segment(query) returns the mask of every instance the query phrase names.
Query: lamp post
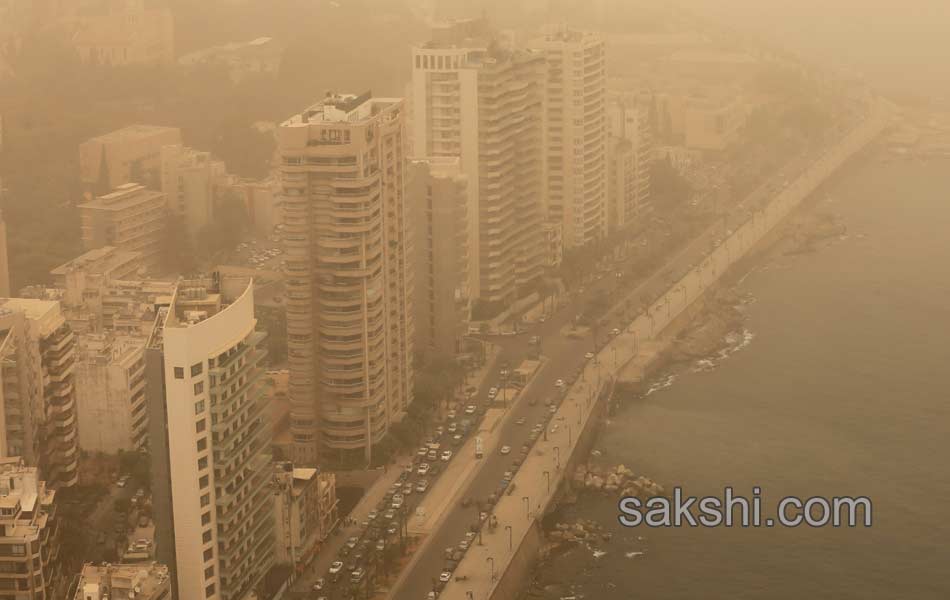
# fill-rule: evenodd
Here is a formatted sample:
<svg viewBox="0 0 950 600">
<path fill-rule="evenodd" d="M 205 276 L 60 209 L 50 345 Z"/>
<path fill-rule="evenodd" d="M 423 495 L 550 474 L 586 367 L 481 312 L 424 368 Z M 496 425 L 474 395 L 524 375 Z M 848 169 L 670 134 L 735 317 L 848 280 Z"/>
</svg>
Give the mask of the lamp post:
<svg viewBox="0 0 950 600">
<path fill-rule="evenodd" d="M 570 424 L 569 424 L 565 427 L 567 427 L 569 435 L 569 446 L 572 446 L 572 429 Z"/>
<path fill-rule="evenodd" d="M 526 520 L 530 515 L 529 509 L 530 501 L 529 496 L 523 496 L 522 499 L 525 505 L 526 513 Z"/>
<path fill-rule="evenodd" d="M 554 449 L 555 453 L 555 457 L 556 469 L 560 469 L 559 448 L 557 445 Z"/>
<path fill-rule="evenodd" d="M 512 550 L 512 535 L 513 529 L 511 525 L 506 525 L 505 528 L 506 529 L 508 533 L 509 549 L 509 554 Z"/>
<path fill-rule="evenodd" d="M 494 562 L 494 558 L 492 557 L 487 557 L 485 562 L 488 562 L 490 566 L 490 581 L 493 582 L 495 581 Z"/>
<path fill-rule="evenodd" d="M 550 471 L 544 471 L 543 474 L 546 478 L 547 484 L 547 492 L 549 495 L 551 490 L 550 487 Z"/>
</svg>

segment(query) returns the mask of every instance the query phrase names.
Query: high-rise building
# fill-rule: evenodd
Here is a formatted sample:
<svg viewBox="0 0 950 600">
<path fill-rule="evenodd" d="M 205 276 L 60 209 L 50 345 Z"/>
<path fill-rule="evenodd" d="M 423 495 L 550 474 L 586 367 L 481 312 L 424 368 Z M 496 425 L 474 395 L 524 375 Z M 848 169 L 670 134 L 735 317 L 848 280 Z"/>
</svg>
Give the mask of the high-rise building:
<svg viewBox="0 0 950 600">
<path fill-rule="evenodd" d="M 174 20 L 170 9 L 165 6 L 150 6 L 146 0 L 113 1 L 92 3 L 75 19 L 75 31 L 71 40 L 81 61 L 87 64 L 106 66 L 171 64 L 174 60 Z"/>
<path fill-rule="evenodd" d="M 55 489 L 71 486 L 78 482 L 78 441 L 75 400 L 75 335 L 64 318 L 58 302 L 16 298 L 0 300 L 0 378 L 3 406 L 0 416 L 0 455 L 22 457 L 27 465 L 39 467 L 42 477 Z"/>
<path fill-rule="evenodd" d="M 147 440 L 147 410 L 145 395 L 144 345 L 146 340 L 143 336 L 115 335 L 111 333 L 88 333 L 78 336 L 78 357 L 76 363 L 77 410 L 80 449 L 87 452 L 102 452 L 110 454 L 144 448 Z"/>
<path fill-rule="evenodd" d="M 290 416 L 294 464 L 313 467 L 321 447 L 337 456 L 361 452 L 369 459 L 373 448 L 405 411 L 413 399 L 412 347 L 413 329 L 410 294 L 412 284 L 410 227 L 405 214 L 406 161 L 404 108 L 401 98 L 374 98 L 368 93 L 361 95 L 331 95 L 283 123 L 278 130 L 279 167 L 284 209 L 285 289 L 288 341 Z"/>
<path fill-rule="evenodd" d="M 0 297 L 7 297 L 11 295 L 10 273 L 9 270 L 6 225 L 2 212 L 4 201 L 5 192 L 2 181 L 0 179 Z M 2 129 L 0 129 L 0 135 L 2 135 Z M 0 128 L 2 128 L 2 123 L 0 123 Z"/>
<path fill-rule="evenodd" d="M 414 250 L 412 263 L 414 274 L 415 292 L 413 300 L 416 333 L 415 350 L 434 356 L 452 357 L 459 352 L 462 337 L 467 333 L 470 299 L 468 284 L 468 203 L 467 180 L 461 170 L 460 159 L 456 157 L 436 157 L 424 159 L 414 159 L 411 164 L 407 197 L 412 206 Z"/>
<path fill-rule="evenodd" d="M 161 307 L 146 347 L 146 393 L 149 415 L 149 444 L 152 461 L 153 514 L 156 525 L 156 550 L 159 561 L 169 566 L 178 598 L 240 600 L 256 587 L 273 563 L 273 504 L 269 489 L 272 473 L 268 454 L 272 435 L 261 376 L 264 334 L 255 330 L 252 284 L 246 280 L 229 282 L 216 276 L 206 279 L 180 281 L 167 306 Z"/>
<path fill-rule="evenodd" d="M 160 190 L 161 160 L 161 150 L 165 145 L 181 145 L 181 134 L 178 128 L 148 125 L 132 125 L 85 141 L 79 147 L 80 178 L 85 192 L 91 196 L 105 194 L 126 183 L 139 183 Z"/>
<path fill-rule="evenodd" d="M 469 288 L 474 298 L 493 306 L 492 312 L 500 312 L 504 305 L 524 293 L 542 273 L 545 260 L 544 244 L 543 119 L 546 63 L 542 53 L 509 48 L 499 40 L 483 20 L 455 22 L 433 30 L 432 41 L 412 49 L 413 154 L 417 156 L 437 157 L 458 156 L 469 185 Z"/>
<path fill-rule="evenodd" d="M 545 175 L 548 218 L 561 223 L 563 244 L 567 249 L 583 246 L 605 236 L 607 231 L 607 208 L 608 138 L 606 71 L 606 42 L 602 35 L 557 26 L 548 28 L 542 36 L 532 41 L 529 46 L 542 52 L 547 61 L 545 132 Z"/>
<path fill-rule="evenodd" d="M 20 457 L 0 457 L 0 556 L 3 567 L 0 571 L 0 588 L 4 597 L 14 600 L 32 600 L 42 598 L 54 598 L 53 591 L 62 585 L 62 578 L 59 550 L 61 535 L 56 511 L 55 490 L 48 488 L 35 467 L 27 467 Z"/>
<path fill-rule="evenodd" d="M 157 563 L 124 564 L 84 565 L 78 581 L 75 595 L 71 600 L 171 600 L 171 588 L 168 567 Z"/>
<path fill-rule="evenodd" d="M 161 190 L 164 194 L 169 212 L 181 218 L 181 223 L 192 238 L 196 238 L 200 232 L 213 221 L 215 209 L 215 196 L 216 182 L 226 177 L 226 167 L 224 162 L 213 157 L 210 152 L 200 151 L 181 145 L 168 145 L 161 148 Z"/>
<path fill-rule="evenodd" d="M 611 105 L 609 112 L 611 135 L 610 160 L 610 205 L 609 218 L 611 231 L 630 225 L 635 222 L 637 216 L 651 209 L 650 196 L 650 177 L 654 153 L 654 136 L 650 116 L 653 97 L 642 94 L 634 94 L 619 99 Z"/>
<path fill-rule="evenodd" d="M 79 205 L 83 244 L 86 251 L 107 246 L 114 246 L 123 251 L 140 253 L 144 266 L 150 269 L 158 268 L 162 259 L 162 242 L 166 224 L 166 202 L 164 193 L 147 189 L 139 184 L 129 183 L 120 186 L 110 193 Z"/>
</svg>

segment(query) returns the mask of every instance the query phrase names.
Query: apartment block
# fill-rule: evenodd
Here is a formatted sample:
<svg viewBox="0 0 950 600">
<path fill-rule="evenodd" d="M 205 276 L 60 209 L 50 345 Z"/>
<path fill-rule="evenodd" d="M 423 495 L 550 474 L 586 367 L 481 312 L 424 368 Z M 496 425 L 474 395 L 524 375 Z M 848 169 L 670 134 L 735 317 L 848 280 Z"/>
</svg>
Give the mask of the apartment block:
<svg viewBox="0 0 950 600">
<path fill-rule="evenodd" d="M 0 299 L 0 372 L 3 406 L 0 446 L 6 456 L 21 456 L 29 466 L 38 467 L 44 479 L 55 489 L 75 485 L 78 481 L 78 439 L 75 400 L 75 336 L 65 319 L 57 302 L 27 299 Z"/>
<path fill-rule="evenodd" d="M 140 183 L 154 189 L 161 189 L 161 148 L 167 145 L 181 145 L 181 133 L 178 128 L 136 124 L 89 139 L 79 146 L 80 177 L 84 190 L 89 196 L 105 194 L 127 183 Z"/>
<path fill-rule="evenodd" d="M 80 448 L 84 451 L 112 454 L 144 448 L 147 441 L 147 415 L 145 396 L 145 375 L 144 346 L 147 339 L 143 336 L 125 336 L 108 333 L 89 333 L 78 336 L 78 349 L 76 365 L 76 398 Z"/>
<path fill-rule="evenodd" d="M 137 564 L 108 564 L 100 565 L 88 564 L 84 565 L 77 584 L 76 594 L 70 600 L 165 600 L 171 598 L 171 589 L 169 571 L 166 566 L 157 563 Z"/>
<path fill-rule="evenodd" d="M 71 42 L 83 64 L 107 66 L 171 64 L 174 60 L 174 22 L 170 9 L 162 6 L 150 6 L 148 0 L 108 0 L 87 6 L 75 20 L 75 29 Z"/>
<path fill-rule="evenodd" d="M 273 501 L 268 487 L 273 477 L 268 455 L 272 435 L 263 383 L 264 334 L 255 330 L 252 282 L 244 280 L 234 294 L 217 275 L 206 279 L 181 280 L 167 305 L 160 307 L 146 350 L 146 395 L 149 413 L 149 445 L 152 462 L 153 517 L 156 524 L 156 556 L 169 567 L 176 597 L 184 599 L 240 600 L 254 590 L 273 563 L 274 543 Z"/>
<path fill-rule="evenodd" d="M 612 231 L 631 225 L 641 213 L 651 211 L 650 194 L 650 174 L 656 151 L 650 116 L 651 110 L 656 110 L 653 97 L 641 94 L 617 97 L 610 107 L 611 144 L 609 159 L 609 224 Z"/>
<path fill-rule="evenodd" d="M 531 284 L 542 274 L 545 254 L 542 227 L 545 217 L 543 168 L 544 98 L 546 63 L 542 53 L 509 48 L 495 35 L 483 20 L 457 22 L 434 29 L 431 42 L 412 48 L 413 153 L 418 156 L 459 157 L 469 187 L 469 288 L 479 303 L 490 306 L 489 312 L 499 312 L 503 306 L 527 292 Z"/>
<path fill-rule="evenodd" d="M 225 163 L 214 158 L 210 152 L 199 151 L 182 145 L 168 145 L 161 148 L 161 189 L 167 203 L 168 211 L 173 215 L 180 217 L 182 225 L 193 239 L 213 221 L 215 210 L 215 195 L 217 183 L 223 180 L 227 175 Z"/>
<path fill-rule="evenodd" d="M 139 184 L 129 183 L 120 186 L 110 193 L 79 205 L 83 245 L 86 251 L 107 246 L 114 246 L 126 252 L 139 252 L 144 265 L 147 269 L 158 269 L 162 259 L 162 245 L 167 215 L 165 195 L 161 192 L 150 190 Z"/>
<path fill-rule="evenodd" d="M 468 200 L 467 179 L 461 169 L 460 159 L 456 157 L 435 157 L 413 160 L 410 167 L 408 198 L 411 204 L 414 245 L 413 265 L 415 286 L 414 306 L 416 331 L 415 346 L 417 351 L 433 356 L 451 357 L 459 352 L 462 338 L 466 334 L 470 308 L 470 295 L 468 285 Z"/>
<path fill-rule="evenodd" d="M 548 219 L 562 223 L 563 244 L 567 249 L 588 245 L 607 234 L 607 207 L 608 139 L 606 71 L 606 42 L 602 35 L 570 29 L 565 26 L 552 26 L 528 45 L 543 53 L 547 62 L 545 121 L 545 175 Z"/>
<path fill-rule="evenodd" d="M 360 95 L 331 95 L 280 125 L 278 132 L 279 171 L 284 215 L 285 300 L 288 334 L 290 418 L 294 464 L 313 467 L 321 450 L 341 459 L 351 454 L 371 459 L 373 448 L 411 404 L 413 391 L 413 327 L 410 294 L 412 287 L 410 225 L 405 212 L 406 162 L 404 105 L 399 98 L 373 98 L 370 92 Z"/>
<path fill-rule="evenodd" d="M 11 600 L 34 600 L 54 598 L 54 590 L 61 587 L 63 583 L 59 553 L 61 536 L 56 511 L 56 491 L 47 487 L 36 468 L 26 466 L 21 458 L 17 457 L 0 458 L 0 563 L 0 595 Z"/>
<path fill-rule="evenodd" d="M 275 528 L 276 533 L 275 556 L 276 562 L 294 567 L 308 564 L 314 557 L 322 544 L 332 532 L 339 522 L 335 475 L 323 472 L 315 468 L 296 468 L 290 463 L 276 463 L 275 468 L 273 488 Z"/>
</svg>

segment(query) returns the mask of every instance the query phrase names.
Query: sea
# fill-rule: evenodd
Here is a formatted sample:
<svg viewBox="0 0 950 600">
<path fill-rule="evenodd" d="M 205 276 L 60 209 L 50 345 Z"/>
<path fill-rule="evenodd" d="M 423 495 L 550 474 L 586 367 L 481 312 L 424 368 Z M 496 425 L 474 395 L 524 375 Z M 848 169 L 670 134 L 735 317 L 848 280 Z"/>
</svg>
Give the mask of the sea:
<svg viewBox="0 0 950 600">
<path fill-rule="evenodd" d="M 651 394 L 627 399 L 595 444 L 597 462 L 621 464 L 670 488 L 679 486 L 691 496 L 720 495 L 727 486 L 746 496 L 759 486 L 765 513 L 783 496 L 866 496 L 873 502 L 871 527 L 724 528 L 622 528 L 618 523 L 617 496 L 582 493 L 577 503 L 558 510 L 557 520 L 593 519 L 613 535 L 610 540 L 575 546 L 550 558 L 535 574 L 543 598 L 691 600 L 702 599 L 950 600 L 950 162 L 882 162 L 870 159 L 843 172 L 809 210 L 835 213 L 848 232 L 804 254 L 775 253 L 740 279 L 746 330 L 733 333 L 731 348 L 676 375 L 660 374 Z"/>
</svg>

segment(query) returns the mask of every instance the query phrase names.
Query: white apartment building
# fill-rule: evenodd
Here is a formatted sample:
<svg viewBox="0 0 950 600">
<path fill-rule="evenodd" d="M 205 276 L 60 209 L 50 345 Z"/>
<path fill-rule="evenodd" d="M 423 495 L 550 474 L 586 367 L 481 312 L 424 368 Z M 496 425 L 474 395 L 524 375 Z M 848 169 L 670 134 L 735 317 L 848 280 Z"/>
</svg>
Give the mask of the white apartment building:
<svg viewBox="0 0 950 600">
<path fill-rule="evenodd" d="M 410 226 L 405 213 L 406 159 L 404 103 L 399 98 L 374 98 L 368 93 L 361 95 L 331 95 L 280 125 L 278 132 L 279 169 L 284 218 L 285 299 L 288 335 L 290 418 L 294 464 L 315 466 L 320 451 L 332 452 L 333 456 L 371 459 L 372 450 L 394 422 L 401 418 L 413 398 L 413 328 L 410 291 L 412 286 Z"/>
<path fill-rule="evenodd" d="M 565 26 L 547 27 L 542 36 L 530 42 L 530 46 L 542 52 L 547 62 L 545 121 L 545 175 L 548 219 L 562 223 L 563 246 L 568 249 L 583 246 L 605 236 L 607 231 L 607 199 L 608 147 L 606 45 L 603 35 L 569 29 Z"/>
<path fill-rule="evenodd" d="M 206 279 L 181 281 L 168 305 L 161 308 L 146 348 L 146 368 L 154 518 L 156 523 L 156 549 L 159 560 L 170 567 L 177 598 L 235 600 L 248 598 L 273 563 L 273 503 L 268 489 L 272 473 L 268 455 L 272 434 L 261 377 L 264 334 L 255 330 L 252 283 L 246 281 L 232 297 L 218 276 Z"/>
<path fill-rule="evenodd" d="M 431 157 L 459 157 L 468 182 L 469 202 L 467 219 L 469 230 L 469 288 L 474 298 L 499 308 L 516 298 L 542 274 L 545 258 L 542 226 L 544 221 L 543 138 L 545 59 L 541 53 L 506 48 L 483 20 L 459 21 L 433 30 L 432 41 L 412 48 L 412 125 L 413 155 Z"/>
</svg>

